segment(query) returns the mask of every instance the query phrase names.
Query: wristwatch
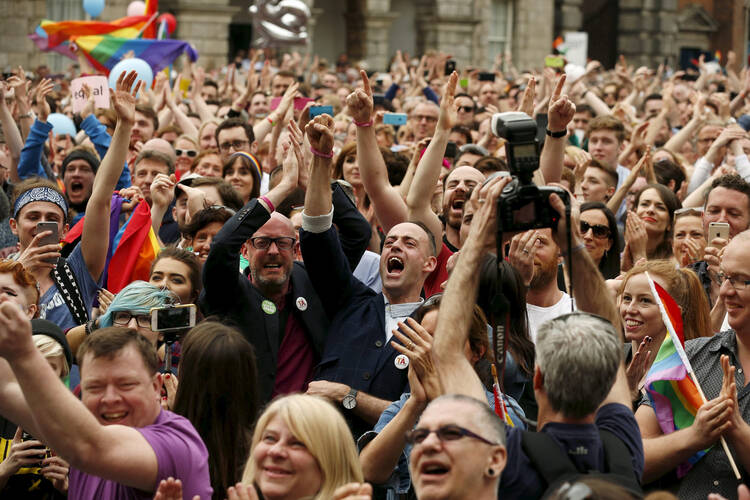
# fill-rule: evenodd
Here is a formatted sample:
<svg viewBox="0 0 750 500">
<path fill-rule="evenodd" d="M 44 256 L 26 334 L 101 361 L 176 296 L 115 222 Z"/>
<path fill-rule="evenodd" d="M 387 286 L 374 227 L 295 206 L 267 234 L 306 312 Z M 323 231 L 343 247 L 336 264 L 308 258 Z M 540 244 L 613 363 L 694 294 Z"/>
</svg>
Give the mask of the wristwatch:
<svg viewBox="0 0 750 500">
<path fill-rule="evenodd" d="M 546 135 L 547 135 L 554 138 L 561 138 L 567 135 L 567 129 L 563 129 L 562 131 L 554 132 L 548 129 L 546 129 Z"/>
<path fill-rule="evenodd" d="M 351 388 L 348 394 L 344 398 L 342 402 L 343 407 L 348 410 L 352 410 L 357 407 L 357 403 L 356 396 L 358 392 L 355 388 Z"/>
</svg>

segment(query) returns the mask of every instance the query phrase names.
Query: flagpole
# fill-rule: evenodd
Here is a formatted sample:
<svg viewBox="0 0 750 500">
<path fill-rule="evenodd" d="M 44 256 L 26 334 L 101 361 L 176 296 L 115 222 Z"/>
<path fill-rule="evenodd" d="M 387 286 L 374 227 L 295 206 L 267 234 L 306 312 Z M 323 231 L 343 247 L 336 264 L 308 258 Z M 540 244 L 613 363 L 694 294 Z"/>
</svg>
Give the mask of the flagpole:
<svg viewBox="0 0 750 500">
<path fill-rule="evenodd" d="M 140 38 L 143 33 L 148 26 L 155 20 L 158 15 L 158 12 L 155 12 L 144 25 L 138 33 L 134 38 Z"/>
<path fill-rule="evenodd" d="M 663 322 L 668 331 L 677 352 L 685 367 L 688 374 L 692 379 L 704 405 L 708 402 L 698 380 L 682 346 L 680 339 L 675 331 L 673 326 L 660 297 L 655 288 L 653 280 L 647 272 L 646 273 L 652 293 L 659 307 Z M 741 476 L 733 456 L 730 451 L 724 435 L 720 439 L 722 447 L 726 455 L 737 480 L 741 480 Z M 733 410 L 738 412 L 738 407 Z"/>
</svg>

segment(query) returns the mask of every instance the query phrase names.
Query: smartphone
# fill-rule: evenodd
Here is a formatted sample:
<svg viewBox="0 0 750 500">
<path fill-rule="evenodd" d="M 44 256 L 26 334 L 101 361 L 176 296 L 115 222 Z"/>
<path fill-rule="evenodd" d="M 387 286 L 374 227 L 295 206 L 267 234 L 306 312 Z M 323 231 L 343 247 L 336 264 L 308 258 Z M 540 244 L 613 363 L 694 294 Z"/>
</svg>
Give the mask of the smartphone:
<svg viewBox="0 0 750 500">
<path fill-rule="evenodd" d="M 53 232 L 50 235 L 42 237 L 39 241 L 39 246 L 53 245 L 59 245 L 60 241 L 58 226 L 57 222 L 38 222 L 36 228 L 36 234 L 48 231 Z M 47 261 L 52 264 L 57 264 L 57 258 L 54 259 L 48 259 Z"/>
<path fill-rule="evenodd" d="M 445 68 L 444 72 L 445 76 L 447 76 L 451 75 L 453 71 L 455 71 L 456 67 L 456 63 L 455 60 L 447 60 L 445 64 Z"/>
<path fill-rule="evenodd" d="M 560 56 L 545 56 L 545 67 L 556 68 L 564 68 L 565 64 L 564 58 Z"/>
<path fill-rule="evenodd" d="M 720 238 L 725 240 L 729 240 L 729 231 L 730 227 L 728 223 L 724 222 L 710 222 L 709 227 L 708 242 L 711 247 L 711 242 L 716 238 Z"/>
<path fill-rule="evenodd" d="M 489 72 L 480 72 L 478 76 L 478 80 L 480 81 L 484 81 L 495 82 L 496 77 L 495 73 Z"/>
<path fill-rule="evenodd" d="M 407 114 L 403 113 L 385 113 L 383 117 L 383 124 L 398 126 L 405 125 L 407 122 Z"/>
<path fill-rule="evenodd" d="M 320 106 L 311 106 L 309 109 L 309 114 L 310 120 L 316 116 L 324 114 L 328 114 L 329 116 L 333 116 L 334 114 L 333 110 L 333 106 L 329 105 L 324 105 Z"/>
<path fill-rule="evenodd" d="M 374 106 L 379 106 L 377 105 L 384 106 L 385 104 L 385 95 L 383 94 L 374 94 L 373 97 L 373 102 Z"/>
<path fill-rule="evenodd" d="M 32 448 L 40 450 L 38 455 L 37 455 L 40 460 L 37 464 L 32 464 L 33 467 L 42 467 L 42 460 L 50 456 L 50 450 L 45 446 L 41 446 L 37 448 Z M 22 441 L 30 441 L 37 439 L 24 430 L 22 433 Z"/>
<path fill-rule="evenodd" d="M 458 148 L 456 143 L 454 141 L 450 141 L 447 143 L 446 150 L 444 156 L 446 158 L 455 159 L 456 156 L 458 152 Z"/>
<path fill-rule="evenodd" d="M 156 332 L 161 331 L 182 330 L 191 328 L 195 325 L 196 313 L 196 306 L 192 304 L 179 305 L 150 309 L 151 321 L 151 330 Z"/>
</svg>

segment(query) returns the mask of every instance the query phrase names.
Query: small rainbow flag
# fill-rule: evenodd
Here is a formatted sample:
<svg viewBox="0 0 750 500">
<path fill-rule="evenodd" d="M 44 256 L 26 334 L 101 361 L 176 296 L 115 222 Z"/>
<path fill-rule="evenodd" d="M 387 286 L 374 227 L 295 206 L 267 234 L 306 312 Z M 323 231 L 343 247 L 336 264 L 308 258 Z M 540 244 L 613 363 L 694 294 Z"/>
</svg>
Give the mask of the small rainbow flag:
<svg viewBox="0 0 750 500">
<path fill-rule="evenodd" d="M 130 217 L 116 235 L 113 244 L 114 251 L 108 269 L 107 289 L 113 293 L 117 293 L 132 281 L 137 280 L 149 281 L 151 263 L 160 251 L 158 241 L 151 225 L 151 215 L 149 205 L 143 200 L 137 206 Z"/>
<path fill-rule="evenodd" d="M 668 434 L 691 426 L 698 410 L 703 403 L 700 393 L 692 377 L 693 370 L 684 350 L 684 338 L 682 317 L 679 307 L 670 295 L 646 273 L 654 297 L 659 306 L 664 323 L 669 333 L 662 343 L 645 380 L 645 387 L 663 434 Z M 697 461 L 704 456 L 707 450 L 701 450 L 676 469 L 678 477 L 683 477 Z"/>
<path fill-rule="evenodd" d="M 188 42 L 168 39 L 163 40 L 131 38 L 123 38 L 106 35 L 75 36 L 72 40 L 96 69 L 108 73 L 121 59 L 127 53 L 132 51 L 135 57 L 142 59 L 147 62 L 155 73 L 169 65 L 185 51 L 193 62 L 197 60 L 199 54 Z"/>
<path fill-rule="evenodd" d="M 504 400 L 501 395 L 497 373 L 496 365 L 492 363 L 491 368 L 493 379 L 494 410 L 507 427 L 516 427 L 511 419 Z"/>
<path fill-rule="evenodd" d="M 720 50 L 716 50 L 714 54 L 714 58 L 719 64 L 721 63 L 722 53 Z"/>
</svg>

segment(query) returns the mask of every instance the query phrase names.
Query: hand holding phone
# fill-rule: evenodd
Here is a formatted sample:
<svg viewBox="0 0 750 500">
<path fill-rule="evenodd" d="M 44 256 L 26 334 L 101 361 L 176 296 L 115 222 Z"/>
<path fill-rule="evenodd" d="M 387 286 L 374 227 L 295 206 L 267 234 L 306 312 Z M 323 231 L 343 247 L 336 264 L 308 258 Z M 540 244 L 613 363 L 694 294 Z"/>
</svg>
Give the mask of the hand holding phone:
<svg viewBox="0 0 750 500">
<path fill-rule="evenodd" d="M 59 245 L 60 239 L 58 224 L 57 222 L 39 222 L 36 227 L 36 231 L 35 235 L 38 235 L 42 233 L 49 232 L 50 234 L 41 237 L 38 241 L 38 246 L 41 247 L 51 245 Z M 52 264 L 56 264 L 59 257 L 52 257 L 54 258 L 45 259 L 45 262 Z"/>
<path fill-rule="evenodd" d="M 716 246 L 713 244 L 713 240 L 718 239 L 729 240 L 729 235 L 730 227 L 728 223 L 724 222 L 710 222 L 709 225 L 709 232 L 707 240 L 709 246 Z"/>
</svg>

